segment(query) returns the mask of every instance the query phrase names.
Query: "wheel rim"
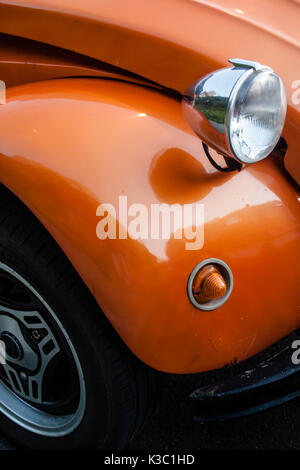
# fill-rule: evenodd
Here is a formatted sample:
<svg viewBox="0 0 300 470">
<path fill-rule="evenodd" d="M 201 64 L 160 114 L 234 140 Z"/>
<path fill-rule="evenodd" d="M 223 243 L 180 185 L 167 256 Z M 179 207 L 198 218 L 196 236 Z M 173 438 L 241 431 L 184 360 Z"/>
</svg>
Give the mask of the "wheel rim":
<svg viewBox="0 0 300 470">
<path fill-rule="evenodd" d="M 0 340 L 5 343 L 6 353 L 6 363 L 0 366 L 0 411 L 14 422 L 26 429 L 37 434 L 52 437 L 60 437 L 71 433 L 77 428 L 83 419 L 86 403 L 86 394 L 84 378 L 79 360 L 74 347 L 66 331 L 49 305 L 37 291 L 23 277 L 10 267 L 0 262 Z"/>
</svg>

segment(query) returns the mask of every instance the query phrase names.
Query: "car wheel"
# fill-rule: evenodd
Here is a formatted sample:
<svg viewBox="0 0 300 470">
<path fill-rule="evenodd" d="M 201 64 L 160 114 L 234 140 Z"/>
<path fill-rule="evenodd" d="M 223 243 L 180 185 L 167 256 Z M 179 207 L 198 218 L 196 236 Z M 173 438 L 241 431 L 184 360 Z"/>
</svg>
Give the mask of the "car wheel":
<svg viewBox="0 0 300 470">
<path fill-rule="evenodd" d="M 0 339 L 6 350 L 6 364 L 0 365 L 0 431 L 25 447 L 50 449 L 79 448 L 122 448 L 141 427 L 151 407 L 155 390 L 155 375 L 152 370 L 139 362 L 128 350 L 108 323 L 88 290 L 58 246 L 41 224 L 21 202 L 5 188 L 0 187 Z"/>
</svg>

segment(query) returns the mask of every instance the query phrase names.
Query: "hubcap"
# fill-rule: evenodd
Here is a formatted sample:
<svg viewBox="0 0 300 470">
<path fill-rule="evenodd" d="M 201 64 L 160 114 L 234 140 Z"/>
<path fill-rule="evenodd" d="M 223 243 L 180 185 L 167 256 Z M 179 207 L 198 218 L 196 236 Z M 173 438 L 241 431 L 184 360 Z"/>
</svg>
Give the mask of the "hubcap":
<svg viewBox="0 0 300 470">
<path fill-rule="evenodd" d="M 49 305 L 33 287 L 23 278 L 8 266 L 0 262 L 0 340 L 5 344 L 6 356 L 6 363 L 0 366 L 0 410 L 8 417 L 26 429 L 39 434 L 49 436 L 61 436 L 71 433 L 80 423 L 84 414 L 86 397 L 85 392 L 85 385 L 80 363 L 73 345 L 64 328 Z"/>
<path fill-rule="evenodd" d="M 54 356 L 58 354 L 60 349 L 56 340 L 50 329 L 39 313 L 35 311 L 25 313 L 21 311 L 5 309 L 0 305 L 0 331 L 4 331 L 0 336 L 6 347 L 6 362 L 4 368 L 9 384 L 13 391 L 23 398 L 36 403 L 43 404 L 43 382 L 44 376 L 47 366 Z M 36 343 L 37 351 L 33 350 L 33 345 L 26 341 L 24 336 L 27 331 L 29 333 L 32 328 L 44 331 L 44 338 L 39 342 Z M 11 356 L 11 350 L 18 351 L 17 357 Z M 26 372 L 32 373 L 25 382 Z M 19 325 L 23 326 L 23 332 Z"/>
</svg>

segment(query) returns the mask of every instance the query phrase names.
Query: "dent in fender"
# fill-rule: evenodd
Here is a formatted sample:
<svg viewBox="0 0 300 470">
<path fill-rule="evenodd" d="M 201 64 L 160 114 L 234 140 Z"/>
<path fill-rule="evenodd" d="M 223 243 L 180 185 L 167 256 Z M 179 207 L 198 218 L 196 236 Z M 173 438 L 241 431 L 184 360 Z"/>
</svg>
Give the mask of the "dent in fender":
<svg viewBox="0 0 300 470">
<path fill-rule="evenodd" d="M 206 160 L 199 139 L 192 134 L 183 120 L 179 103 L 150 89 L 111 81 L 87 79 L 67 79 L 21 86 L 7 90 L 7 104 L 0 106 L 0 181 L 28 205 L 55 238 L 99 303 L 105 314 L 132 351 L 141 359 L 153 367 L 168 372 L 183 373 L 198 372 L 220 367 L 234 360 L 241 360 L 263 349 L 300 325 L 298 285 L 299 281 L 299 206 L 297 195 L 271 158 L 246 168 L 242 172 L 223 175 L 215 171 Z M 140 202 L 148 207 L 153 203 L 180 204 L 202 202 L 205 209 L 205 242 L 202 251 L 185 251 L 185 240 L 100 240 L 96 236 L 96 209 L 100 203 L 110 203 L 117 207 L 119 195 L 127 195 L 128 203 Z M 213 312 L 199 312 L 191 305 L 186 294 L 187 279 L 194 266 L 205 258 L 220 258 L 232 268 L 235 284 L 232 294 L 227 303 Z"/>
</svg>

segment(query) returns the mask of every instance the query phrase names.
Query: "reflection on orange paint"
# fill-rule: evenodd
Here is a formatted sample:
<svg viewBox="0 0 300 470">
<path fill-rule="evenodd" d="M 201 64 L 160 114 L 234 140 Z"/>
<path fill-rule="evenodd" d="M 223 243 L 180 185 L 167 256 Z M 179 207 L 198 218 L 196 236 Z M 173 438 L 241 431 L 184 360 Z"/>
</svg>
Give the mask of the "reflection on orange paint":
<svg viewBox="0 0 300 470">
<path fill-rule="evenodd" d="M 200 200 L 209 193 L 216 186 L 221 186 L 232 178 L 234 174 L 223 174 L 212 167 L 205 158 L 202 162 L 195 158 L 190 154 L 178 148 L 170 148 L 164 150 L 155 156 L 152 162 L 150 170 L 150 179 L 152 187 L 160 201 L 171 204 L 179 203 L 192 203 Z M 199 139 L 199 150 L 201 150 L 201 142 Z"/>
</svg>

